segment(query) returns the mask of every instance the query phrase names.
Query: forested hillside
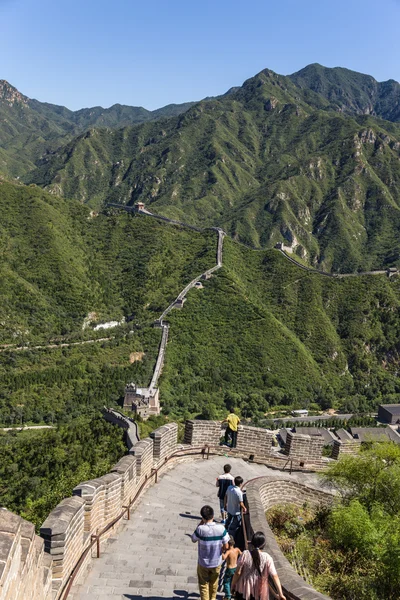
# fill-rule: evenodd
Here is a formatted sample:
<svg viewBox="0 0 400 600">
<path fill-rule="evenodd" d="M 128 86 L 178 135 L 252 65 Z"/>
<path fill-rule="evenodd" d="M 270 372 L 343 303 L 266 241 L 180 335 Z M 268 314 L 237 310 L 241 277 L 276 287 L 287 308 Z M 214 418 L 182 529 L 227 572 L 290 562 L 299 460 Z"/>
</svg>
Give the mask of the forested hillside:
<svg viewBox="0 0 400 600">
<path fill-rule="evenodd" d="M 200 294 L 196 291 L 190 292 L 184 311 L 172 313 L 167 359 L 160 385 L 166 410 L 179 415 L 201 410 L 206 417 L 214 418 L 224 413 L 225 408 L 239 407 L 243 414 L 261 416 L 269 407 L 279 404 L 296 404 L 300 409 L 316 401 L 323 409 L 333 405 L 348 411 L 373 410 L 380 401 L 398 401 L 400 392 L 398 380 L 400 323 L 400 280 L 383 276 L 366 276 L 342 279 L 329 278 L 305 272 L 290 263 L 277 251 L 251 251 L 227 239 L 224 244 L 224 267 Z"/>
<path fill-rule="evenodd" d="M 5 426 L 44 423 L 60 427 L 57 431 L 0 435 L 4 458 L 0 493 L 3 503 L 39 523 L 48 510 L 79 481 L 105 471 L 108 462 L 121 451 L 120 436 L 115 430 L 102 431 L 98 419 L 102 406 L 120 406 L 126 382 L 148 385 L 154 368 L 161 332 L 152 326 L 154 321 L 189 281 L 216 263 L 216 231 L 195 232 L 144 216 L 109 209 L 98 215 L 79 203 L 52 196 L 35 186 L 14 185 L 3 180 L 0 185 L 1 228 L 0 233 L 1 344 L 0 349 L 0 424 Z M 182 310 L 169 313 L 170 333 L 159 391 L 165 419 L 199 416 L 210 418 L 223 418 L 227 409 L 238 408 L 244 416 L 257 421 L 271 407 L 279 405 L 337 407 L 350 411 L 375 409 L 377 402 L 397 401 L 400 396 L 398 378 L 400 323 L 399 277 L 367 276 L 338 279 L 304 271 L 285 259 L 277 250 L 252 250 L 225 237 L 222 268 L 200 288 L 191 290 Z M 125 317 L 127 322 L 109 330 L 93 330 L 96 323 Z M 93 437 L 89 454 L 78 451 L 88 427 Z M 23 494 L 14 486 L 14 474 L 20 470 L 25 484 Z M 54 489 L 49 473 L 59 472 L 61 485 Z M 43 454 L 43 441 L 55 450 Z"/>
<path fill-rule="evenodd" d="M 400 198 L 400 125 L 365 113 L 390 117 L 389 110 L 365 109 L 361 99 L 358 108 L 350 97 L 347 109 L 334 101 L 331 89 L 332 69 L 318 86 L 311 68 L 290 77 L 280 76 L 267 69 L 224 96 L 198 103 L 180 116 L 158 122 L 117 129 L 93 129 L 75 139 L 55 153 L 44 158 L 25 180 L 43 186 L 54 193 L 79 200 L 96 208 L 108 202 L 132 204 L 139 200 L 144 200 L 152 211 L 198 225 L 220 225 L 233 237 L 255 247 L 270 247 L 282 240 L 308 263 L 327 270 L 349 272 L 399 264 Z M 364 76 L 347 71 L 337 84 L 335 90 L 343 83 L 355 96 L 365 88 Z M 397 103 L 397 91 L 385 100 Z"/>
<path fill-rule="evenodd" d="M 87 207 L 52 196 L 35 187 L 16 186 L 3 182 L 0 193 L 3 200 L 1 234 L 2 348 L 0 355 L 0 378 L 2 385 L 0 413 L 3 423 L 68 421 L 84 412 L 90 414 L 108 402 L 118 403 L 128 380 L 147 385 L 155 362 L 161 332 L 151 325 L 188 281 L 215 263 L 216 232 L 197 233 L 156 221 L 152 218 L 120 212 L 90 216 Z M 246 408 L 249 414 L 261 414 L 269 405 L 317 402 L 320 406 L 341 405 L 349 410 L 373 408 L 383 397 L 400 392 L 396 377 L 399 357 L 399 278 L 382 276 L 366 276 L 342 279 L 328 278 L 300 270 L 275 250 L 253 251 L 225 237 L 222 269 L 201 289 L 190 292 L 183 310 L 170 313 L 171 328 L 165 367 L 161 382 L 161 397 L 165 411 L 183 417 L 211 410 L 215 415 L 232 404 Z M 94 323 L 125 317 L 128 322 L 115 330 L 93 331 Z M 100 338 L 104 341 L 65 347 L 35 349 L 36 345 L 71 343 Z M 30 349 L 19 352 L 3 344 L 30 344 Z M 92 321 L 83 325 L 89 313 Z"/>
<path fill-rule="evenodd" d="M 213 264 L 215 257 L 215 234 L 211 232 L 200 234 L 161 224 L 152 219 L 137 218 L 124 212 L 112 211 L 107 215 L 91 216 L 88 208 L 53 196 L 36 187 L 17 185 L 2 181 L 0 185 L 0 208 L 2 217 L 0 223 L 0 276 L 2 295 L 0 307 L 0 343 L 41 342 L 56 336 L 81 333 L 85 317 L 91 312 L 93 323 L 113 319 L 119 320 L 123 317 L 138 321 L 147 320 L 152 321 L 178 293 L 187 281 Z"/>
<path fill-rule="evenodd" d="M 111 467 L 126 451 L 121 430 L 117 427 L 105 422 L 100 415 L 91 418 L 80 417 L 68 425 L 51 430 L 0 433 L 0 504 L 31 521 L 39 528 L 51 510 L 63 499 L 71 495 L 72 489 L 82 481 L 105 474 Z"/>
<path fill-rule="evenodd" d="M 153 111 L 149 111 L 141 107 L 127 106 L 116 104 L 107 109 L 99 106 L 72 111 L 63 106 L 59 106 L 28 98 L 5 80 L 0 80 L 0 173 L 15 176 L 19 176 L 31 170 L 42 156 L 54 152 L 57 148 L 91 127 L 118 127 L 155 120 L 180 114 L 189 108 L 192 103 L 187 103 L 179 105 L 172 104 Z"/>
</svg>

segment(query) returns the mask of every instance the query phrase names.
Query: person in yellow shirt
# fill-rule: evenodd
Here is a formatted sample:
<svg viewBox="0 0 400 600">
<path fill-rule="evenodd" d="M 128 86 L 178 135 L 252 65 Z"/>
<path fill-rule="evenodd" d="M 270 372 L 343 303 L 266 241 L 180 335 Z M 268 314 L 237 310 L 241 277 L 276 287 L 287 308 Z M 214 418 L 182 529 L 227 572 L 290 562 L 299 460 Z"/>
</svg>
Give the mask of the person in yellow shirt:
<svg viewBox="0 0 400 600">
<path fill-rule="evenodd" d="M 227 423 L 227 427 L 225 433 L 225 444 L 232 448 L 236 448 L 237 442 L 237 437 L 238 425 L 240 421 L 239 417 L 232 412 L 228 416 L 222 423 Z"/>
</svg>

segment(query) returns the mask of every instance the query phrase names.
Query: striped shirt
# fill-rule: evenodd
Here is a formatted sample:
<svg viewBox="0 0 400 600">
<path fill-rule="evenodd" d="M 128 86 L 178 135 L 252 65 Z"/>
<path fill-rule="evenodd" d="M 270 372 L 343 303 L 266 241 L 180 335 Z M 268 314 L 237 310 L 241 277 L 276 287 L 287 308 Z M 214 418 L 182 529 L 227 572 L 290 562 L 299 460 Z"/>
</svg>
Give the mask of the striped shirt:
<svg viewBox="0 0 400 600">
<path fill-rule="evenodd" d="M 222 545 L 228 543 L 230 537 L 222 523 L 210 522 L 210 523 L 202 524 L 197 527 L 191 538 L 193 542 L 198 542 L 198 564 L 203 567 L 208 568 L 218 567 L 222 562 Z"/>
</svg>

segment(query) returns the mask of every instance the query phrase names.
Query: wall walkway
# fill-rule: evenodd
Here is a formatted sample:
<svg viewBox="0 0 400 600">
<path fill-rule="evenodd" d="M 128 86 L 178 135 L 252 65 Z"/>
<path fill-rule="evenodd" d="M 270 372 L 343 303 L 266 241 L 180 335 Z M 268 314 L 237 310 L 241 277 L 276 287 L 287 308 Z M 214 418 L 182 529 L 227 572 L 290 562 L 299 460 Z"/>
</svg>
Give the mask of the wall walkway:
<svg viewBox="0 0 400 600">
<path fill-rule="evenodd" d="M 145 492 L 136 510 L 120 532 L 115 532 L 106 545 L 100 558 L 91 562 L 90 569 L 71 590 L 70 600 L 98 600 L 154 598 L 186 598 L 190 595 L 199 595 L 196 575 L 197 549 L 188 536 L 192 533 L 200 519 L 199 512 L 202 505 L 211 504 L 219 516 L 219 506 L 216 494 L 215 479 L 222 471 L 228 459 L 222 456 L 199 461 L 182 463 L 161 475 L 159 482 Z M 233 474 L 242 476 L 245 480 L 261 476 L 273 476 L 274 480 L 282 483 L 299 481 L 319 487 L 317 476 L 313 474 L 280 474 L 263 465 L 249 464 L 238 458 L 229 458 Z"/>
</svg>

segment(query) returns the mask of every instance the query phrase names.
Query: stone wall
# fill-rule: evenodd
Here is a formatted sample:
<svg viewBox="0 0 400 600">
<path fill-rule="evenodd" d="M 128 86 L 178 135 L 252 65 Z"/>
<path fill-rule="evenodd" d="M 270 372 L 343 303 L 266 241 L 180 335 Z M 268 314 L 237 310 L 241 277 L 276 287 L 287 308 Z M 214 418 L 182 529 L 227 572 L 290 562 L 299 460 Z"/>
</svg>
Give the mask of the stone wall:
<svg viewBox="0 0 400 600">
<path fill-rule="evenodd" d="M 245 426 L 239 426 L 237 438 L 237 452 L 252 457 L 256 460 L 261 460 L 270 456 L 271 452 L 273 434 L 272 431 L 261 428 Z"/>
<path fill-rule="evenodd" d="M 122 457 L 110 472 L 118 473 L 121 477 L 121 507 L 127 504 L 134 496 L 136 489 L 136 457 L 132 455 Z"/>
<path fill-rule="evenodd" d="M 177 447 L 178 427 L 176 423 L 171 423 L 157 429 L 150 434 L 153 441 L 153 456 L 154 466 L 157 466 L 163 462 L 167 456 L 171 455 L 175 451 Z"/>
<path fill-rule="evenodd" d="M 263 477 L 248 483 L 246 491 L 249 508 L 251 526 L 254 531 L 263 531 L 267 539 L 265 550 L 273 556 L 274 560 L 286 598 L 292 600 L 330 600 L 327 596 L 315 590 L 300 577 L 290 564 L 281 551 L 271 530 L 268 525 L 265 515 L 265 511 L 276 504 L 287 503 L 293 503 L 300 506 L 306 502 L 315 506 L 328 505 L 333 502 L 333 495 L 328 492 L 324 492 L 312 486 L 307 486 L 291 481 L 269 477 Z"/>
<path fill-rule="evenodd" d="M 307 468 L 314 470 L 320 470 L 326 467 L 328 459 L 322 457 L 322 451 L 324 443 L 322 436 L 316 436 L 302 435 L 289 432 L 287 443 L 284 453 L 279 452 L 272 449 L 272 443 L 273 435 L 272 431 L 262 428 L 239 425 L 237 439 L 237 447 L 228 451 L 233 455 L 260 462 L 265 462 L 268 466 L 283 469 L 290 458 L 290 468 L 297 470 Z M 207 445 L 211 448 L 213 453 L 226 453 L 226 446 L 220 446 L 220 441 L 224 434 L 224 429 L 219 421 L 187 420 L 185 426 L 184 443 L 197 447 L 203 447 Z"/>
<path fill-rule="evenodd" d="M 304 461 L 312 463 L 321 460 L 322 456 L 322 452 L 324 444 L 324 440 L 322 436 L 313 436 L 288 432 L 287 435 L 284 452 L 290 459 L 303 459 Z"/>
<path fill-rule="evenodd" d="M 185 424 L 185 428 L 184 443 L 193 446 L 203 446 L 207 444 L 211 446 L 218 446 L 221 438 L 221 425 L 220 421 L 209 421 L 187 420 Z"/>
<path fill-rule="evenodd" d="M 77 561 L 84 549 L 86 538 L 84 531 L 85 515 L 85 501 L 81 498 L 75 497 L 63 500 L 49 515 L 43 524 L 40 530 L 40 534 L 44 541 L 44 545 L 46 552 L 52 557 L 52 586 L 55 593 L 59 591 L 71 572 L 73 567 Z"/>
<path fill-rule="evenodd" d="M 346 455 L 355 455 L 359 453 L 361 445 L 359 440 L 344 440 L 343 441 L 335 440 L 332 451 L 332 459 L 338 460 L 341 456 Z"/>
<path fill-rule="evenodd" d="M 126 431 L 126 443 L 129 451 L 139 440 L 138 427 L 136 423 L 121 413 L 113 409 L 103 408 L 103 417 L 109 422 L 113 424 L 117 425 L 122 428 Z"/>
<path fill-rule="evenodd" d="M 44 552 L 44 541 L 35 534 L 34 526 L 20 517 L 10 512 L 4 508 L 0 508 L 0 600 L 51 600 L 51 566 L 52 560 L 50 556 Z"/>
<path fill-rule="evenodd" d="M 138 487 L 143 484 L 147 477 L 151 474 L 151 470 L 153 467 L 153 439 L 149 438 L 140 441 L 131 449 L 130 453 L 136 457 L 136 473 L 137 483 Z"/>
<path fill-rule="evenodd" d="M 22 525 L 10 534 L 6 531 L 4 535 L 14 536 L 16 543 L 7 552 L 16 559 L 11 562 L 8 558 L 1 562 L 5 552 L 0 552 L 0 580 L 3 586 L 0 590 L 0 600 L 27 600 L 26 586 L 39 591 L 31 600 L 48 600 L 50 582 L 53 590 L 53 600 L 59 600 L 75 566 L 80 560 L 84 566 L 91 560 L 94 553 L 95 536 L 101 533 L 101 543 L 112 533 L 115 523 L 126 516 L 126 507 L 133 505 L 141 489 L 153 483 L 155 469 L 161 469 L 167 458 L 180 448 L 187 453 L 197 454 L 199 448 L 209 445 L 212 453 L 225 454 L 228 448 L 219 445 L 222 432 L 220 422 L 191 420 L 186 422 L 185 435 L 185 446 L 177 446 L 177 424 L 171 423 L 152 432 L 151 437 L 135 443 L 130 450 L 106 475 L 80 484 L 73 491 L 73 496 L 64 500 L 49 514 L 40 531 L 43 541 L 36 537 L 30 539 L 35 548 L 42 547 L 41 559 L 40 553 L 29 555 L 23 566 L 16 571 L 15 564 L 22 564 L 23 548 L 30 546 L 22 534 Z M 239 426 L 237 449 L 229 451 L 232 455 L 261 461 L 268 465 L 283 469 L 289 457 L 271 450 L 272 432 L 261 428 Z M 130 425 L 117 413 L 107 411 L 108 419 L 126 429 Z M 318 455 L 319 445 L 313 445 L 309 440 L 300 453 L 307 447 L 312 456 Z M 295 457 L 293 461 L 294 468 L 299 468 L 299 459 Z M 17 523 L 24 521 L 14 515 Z M 299 497 L 304 498 L 308 495 L 304 492 Z M 13 596 L 6 595 L 11 588 Z M 187 460 L 178 456 L 175 460 Z M 291 494 L 286 488 L 285 494 Z M 25 528 L 34 526 L 26 524 Z M 313 465 L 314 470 L 320 467 Z"/>
<path fill-rule="evenodd" d="M 171 423 L 154 431 L 151 438 L 147 438 L 136 443 L 131 449 L 129 454 L 120 459 L 107 475 L 88 481 L 83 482 L 74 488 L 73 497 L 63 500 L 50 514 L 41 528 L 41 535 L 44 540 L 45 549 L 49 556 L 52 569 L 52 586 L 55 600 L 60 598 L 73 568 L 84 553 L 84 564 L 91 560 L 93 551 L 89 551 L 92 538 L 102 531 L 101 544 L 113 531 L 112 524 L 126 512 L 126 507 L 132 504 L 141 486 L 154 481 L 151 476 L 153 469 L 164 463 L 166 457 L 173 453 L 177 447 L 177 424 Z M 26 600 L 27 596 L 16 596 L 11 600 Z M 46 596 L 40 594 L 35 600 L 48 600 Z"/>
</svg>

